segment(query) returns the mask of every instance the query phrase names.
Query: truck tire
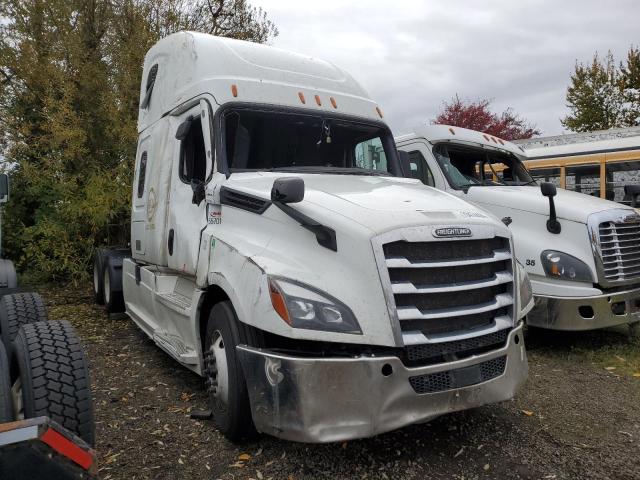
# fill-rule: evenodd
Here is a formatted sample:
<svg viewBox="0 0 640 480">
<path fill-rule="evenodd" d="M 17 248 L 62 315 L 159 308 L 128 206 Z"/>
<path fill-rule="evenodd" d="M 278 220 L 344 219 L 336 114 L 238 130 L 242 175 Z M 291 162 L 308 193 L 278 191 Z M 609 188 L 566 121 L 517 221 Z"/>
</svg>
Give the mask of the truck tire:
<svg viewBox="0 0 640 480">
<path fill-rule="evenodd" d="M 13 421 L 13 410 L 11 392 L 11 388 L 9 372 L 10 372 L 9 363 L 4 344 L 0 342 L 0 424 Z"/>
<path fill-rule="evenodd" d="M 17 288 L 17 278 L 16 271 L 14 265 L 12 261 L 7 259 L 0 259 L 0 288 Z"/>
<path fill-rule="evenodd" d="M 17 334 L 19 329 L 22 325 L 42 321 L 48 320 L 46 309 L 43 300 L 39 294 L 34 292 L 5 295 L 0 299 L 0 333 L 7 352 L 11 352 L 11 344 Z"/>
<path fill-rule="evenodd" d="M 15 401 L 19 419 L 47 416 L 78 436 L 90 445 L 94 445 L 95 431 L 88 364 L 80 342 L 72 326 L 66 321 L 50 321 L 23 325 L 16 336 L 13 347 L 14 383 Z"/>
<path fill-rule="evenodd" d="M 104 305 L 104 284 L 103 279 L 104 265 L 108 250 L 104 248 L 97 248 L 94 256 L 93 269 L 93 282 L 95 303 L 99 305 Z"/>
<path fill-rule="evenodd" d="M 103 276 L 104 302 L 105 310 L 108 314 L 115 313 L 121 313 L 125 311 L 125 306 L 123 293 L 122 270 L 122 266 L 123 256 L 113 251 L 107 253 L 103 266 Z"/>
<path fill-rule="evenodd" d="M 235 347 L 242 343 L 249 343 L 246 338 L 252 334 L 247 327 L 240 323 L 230 302 L 226 301 L 216 304 L 211 310 L 208 321 L 205 342 L 205 380 L 214 422 L 219 431 L 232 442 L 239 442 L 254 439 L 257 435 L 253 422 L 246 382 L 240 361 L 237 356 Z"/>
</svg>

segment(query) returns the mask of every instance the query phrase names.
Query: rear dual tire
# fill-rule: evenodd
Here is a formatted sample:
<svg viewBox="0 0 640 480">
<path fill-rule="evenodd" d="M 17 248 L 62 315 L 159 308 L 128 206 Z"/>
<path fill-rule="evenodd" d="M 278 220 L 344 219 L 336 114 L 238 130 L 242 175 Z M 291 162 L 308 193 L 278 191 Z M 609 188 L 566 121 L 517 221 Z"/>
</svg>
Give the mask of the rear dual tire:
<svg viewBox="0 0 640 480">
<path fill-rule="evenodd" d="M 97 304 L 104 305 L 106 313 L 121 313 L 125 311 L 125 305 L 123 293 L 122 270 L 123 260 L 129 255 L 129 251 L 124 249 L 117 249 L 111 250 L 104 248 L 98 248 L 94 257 L 93 276 L 93 281 L 95 300 Z"/>
<path fill-rule="evenodd" d="M 100 305 L 104 305 L 104 286 L 103 277 L 104 265 L 108 252 L 109 251 L 103 248 L 98 248 L 94 256 L 93 269 L 93 276 L 94 298 L 96 304 Z"/>
</svg>

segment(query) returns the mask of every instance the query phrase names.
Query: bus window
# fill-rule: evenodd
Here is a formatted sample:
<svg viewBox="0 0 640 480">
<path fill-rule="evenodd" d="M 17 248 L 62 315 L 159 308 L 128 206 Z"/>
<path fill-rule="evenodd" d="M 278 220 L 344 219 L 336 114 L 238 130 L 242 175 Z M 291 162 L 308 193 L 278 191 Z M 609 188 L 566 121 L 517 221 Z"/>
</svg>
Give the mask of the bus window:
<svg viewBox="0 0 640 480">
<path fill-rule="evenodd" d="M 535 168 L 535 163 L 530 161 L 529 166 L 529 172 L 533 178 L 539 182 L 549 182 L 554 184 L 558 187 L 562 186 L 561 185 L 560 179 L 561 173 L 560 167 Z"/>
<path fill-rule="evenodd" d="M 589 195 L 600 197 L 600 164 L 590 164 L 588 165 L 568 165 L 566 168 L 566 189 L 571 190 Z"/>
<path fill-rule="evenodd" d="M 608 162 L 606 165 L 606 181 L 607 191 L 612 191 L 614 201 L 630 205 L 630 199 L 625 195 L 624 188 L 627 185 L 640 185 L 640 160 L 633 160 L 625 162 Z"/>
</svg>

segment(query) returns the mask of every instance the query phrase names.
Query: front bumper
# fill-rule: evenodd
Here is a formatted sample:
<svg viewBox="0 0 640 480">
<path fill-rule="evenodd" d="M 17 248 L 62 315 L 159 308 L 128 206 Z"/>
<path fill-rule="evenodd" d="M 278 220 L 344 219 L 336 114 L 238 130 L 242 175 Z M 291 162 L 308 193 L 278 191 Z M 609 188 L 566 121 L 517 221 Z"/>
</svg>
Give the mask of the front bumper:
<svg viewBox="0 0 640 480">
<path fill-rule="evenodd" d="M 640 287 L 631 290 L 588 297 L 554 297 L 550 296 L 536 297 L 536 304 L 527 317 L 527 324 L 538 327 L 557 330 L 576 331 L 604 328 L 624 324 L 629 324 L 640 321 Z"/>
<path fill-rule="evenodd" d="M 490 352 L 461 360 L 422 367 L 406 368 L 398 357 L 314 358 L 294 357 L 245 346 L 237 347 L 247 382 L 254 422 L 258 431 L 288 440 L 304 442 L 333 442 L 373 436 L 411 424 L 424 422 L 444 414 L 510 399 L 525 381 L 529 372 L 521 325 L 511 331 L 504 347 Z M 467 385 L 485 362 L 502 358 L 506 360 L 503 372 L 489 380 L 463 387 L 430 393 L 417 394 L 408 378 L 456 370 L 454 377 Z"/>
</svg>

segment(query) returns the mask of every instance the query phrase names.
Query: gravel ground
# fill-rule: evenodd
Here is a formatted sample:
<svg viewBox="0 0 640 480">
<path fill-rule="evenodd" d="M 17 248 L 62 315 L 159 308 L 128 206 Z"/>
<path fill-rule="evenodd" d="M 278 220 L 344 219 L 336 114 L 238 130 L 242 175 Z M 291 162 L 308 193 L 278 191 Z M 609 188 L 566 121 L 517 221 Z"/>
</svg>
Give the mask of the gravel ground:
<svg viewBox="0 0 640 480">
<path fill-rule="evenodd" d="M 513 401 L 446 416 L 426 424 L 410 427 L 369 439 L 329 445 L 308 445 L 291 443 L 264 436 L 250 445 L 238 446 L 226 441 L 209 421 L 192 421 L 189 412 L 206 408 L 206 397 L 201 379 L 172 361 L 126 318 L 110 319 L 93 303 L 89 291 L 66 290 L 44 291 L 51 318 L 65 318 L 71 321 L 83 338 L 91 363 L 101 479 L 284 479 L 288 480 L 366 478 L 371 479 L 440 478 L 633 479 L 640 479 L 640 376 L 625 356 L 636 355 L 640 347 L 628 345 L 625 335 L 616 331 L 556 336 L 528 331 L 530 380 Z M 605 367 L 609 357 L 627 368 Z M 592 354 L 607 351 L 605 361 Z"/>
</svg>

